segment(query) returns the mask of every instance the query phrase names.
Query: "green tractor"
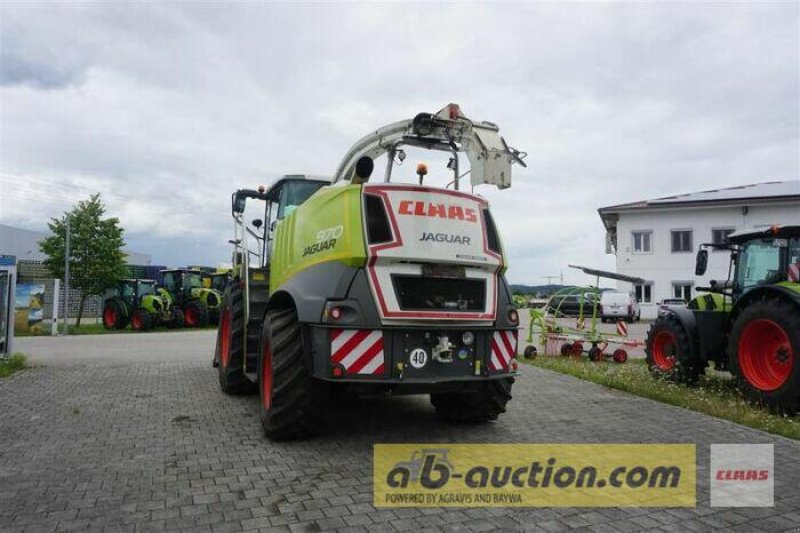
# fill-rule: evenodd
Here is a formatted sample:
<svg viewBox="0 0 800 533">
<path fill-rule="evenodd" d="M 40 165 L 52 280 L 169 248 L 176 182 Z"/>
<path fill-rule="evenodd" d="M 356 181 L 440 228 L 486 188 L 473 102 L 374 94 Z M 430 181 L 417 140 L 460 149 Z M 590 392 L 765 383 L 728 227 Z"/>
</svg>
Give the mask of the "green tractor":
<svg viewBox="0 0 800 533">
<path fill-rule="evenodd" d="M 510 188 L 512 163 L 523 163 L 524 154 L 507 146 L 494 123 L 468 120 L 454 103 L 435 113 L 425 113 L 381 128 L 357 142 L 345 156 L 331 180 L 296 175 L 284 176 L 268 188 L 236 190 L 231 199 L 234 223 L 233 280 L 226 289 L 214 360 L 222 390 L 230 395 L 259 390 L 260 421 L 268 439 L 301 438 L 323 429 L 327 405 L 338 400 L 377 394 L 428 394 L 439 418 L 447 422 L 476 423 L 496 420 L 506 409 L 517 370 L 516 358 L 519 317 L 504 275 L 508 261 L 486 199 L 460 189 L 485 185 Z M 405 149 L 429 156 L 431 149 L 450 161 L 426 182 L 427 164 L 399 168 L 407 157 Z M 385 171 L 372 173 L 379 156 L 385 163 Z M 469 169 L 460 168 L 468 158 Z"/>
<path fill-rule="evenodd" d="M 183 328 L 184 319 L 183 312 L 179 309 L 171 306 L 169 301 L 157 294 L 155 280 L 131 279 L 120 280 L 117 286 L 107 290 L 104 299 L 103 316 L 103 324 L 106 329 L 124 329 L 129 323 L 135 331 L 145 331 L 157 326 L 164 325 L 170 328 Z"/>
<path fill-rule="evenodd" d="M 218 271 L 213 273 L 204 274 L 204 287 L 216 290 L 222 295 L 231 279 L 230 271 Z"/>
<path fill-rule="evenodd" d="M 162 285 L 158 290 L 162 297 L 169 299 L 170 303 L 182 309 L 184 316 L 185 326 L 190 328 L 205 327 L 210 323 L 217 324 L 222 300 L 222 295 L 218 290 L 203 287 L 203 271 L 191 269 L 171 269 L 161 271 L 163 276 Z"/>
<path fill-rule="evenodd" d="M 687 308 L 672 308 L 654 322 L 649 331 L 646 343 L 647 364 L 654 375 L 685 383 L 694 383 L 711 361 L 717 370 L 730 370 L 747 397 L 754 401 L 786 414 L 796 413 L 800 408 L 800 225 L 791 225 L 744 231 L 731 234 L 725 244 L 702 245 L 697 255 L 696 276 L 705 274 L 708 261 L 708 248 L 727 250 L 731 255 L 729 278 L 726 282 L 710 281 L 710 287 L 697 288 L 704 293 L 692 300 Z"/>
</svg>

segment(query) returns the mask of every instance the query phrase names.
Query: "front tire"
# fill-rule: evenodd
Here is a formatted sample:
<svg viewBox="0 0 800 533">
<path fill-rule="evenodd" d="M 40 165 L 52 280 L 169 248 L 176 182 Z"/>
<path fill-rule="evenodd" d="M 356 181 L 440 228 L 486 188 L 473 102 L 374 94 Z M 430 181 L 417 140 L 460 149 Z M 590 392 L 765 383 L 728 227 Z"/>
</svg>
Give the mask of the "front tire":
<svg viewBox="0 0 800 533">
<path fill-rule="evenodd" d="M 754 303 L 744 309 L 734 322 L 729 340 L 729 364 L 731 372 L 736 378 L 746 396 L 752 400 L 784 414 L 792 415 L 800 410 L 800 307 L 778 299 L 766 299 Z"/>
<path fill-rule="evenodd" d="M 123 301 L 117 298 L 106 300 L 103 311 L 103 324 L 106 329 L 123 329 L 127 324 L 127 318 L 126 307 Z"/>
<path fill-rule="evenodd" d="M 131 316 L 131 327 L 137 331 L 145 331 L 150 330 L 153 326 L 153 318 L 149 312 L 142 308 L 135 309 Z"/>
<path fill-rule="evenodd" d="M 209 320 L 208 308 L 201 301 L 194 299 L 186 302 L 183 309 L 185 326 L 189 328 L 202 328 L 208 326 Z"/>
<path fill-rule="evenodd" d="M 672 315 L 666 315 L 656 319 L 648 332 L 645 349 L 648 368 L 654 377 L 665 378 L 671 381 L 690 384 L 695 383 L 703 369 L 700 365 L 692 351 L 688 333 L 678 319 Z"/>
<path fill-rule="evenodd" d="M 222 390 L 227 394 L 236 395 L 249 393 L 254 391 L 254 384 L 244 374 L 244 305 L 242 288 L 238 285 L 231 285 L 226 292 L 223 307 L 223 311 L 218 328 L 217 343 L 215 353 L 215 362 L 218 369 L 218 379 Z"/>
<path fill-rule="evenodd" d="M 184 327 L 184 315 L 182 311 L 176 307 L 173 307 L 171 311 L 171 318 L 167 323 L 167 327 L 171 329 L 180 329 Z"/>
<path fill-rule="evenodd" d="M 318 432 L 323 424 L 323 407 L 325 403 L 324 387 L 312 377 L 306 365 L 307 356 L 301 333 L 301 328 L 294 309 L 281 309 L 267 312 L 262 329 L 259 358 L 260 419 L 265 435 L 271 440 L 287 440 L 308 437 Z"/>
<path fill-rule="evenodd" d="M 460 423 L 479 423 L 497 419 L 499 415 L 506 412 L 506 404 L 512 398 L 511 389 L 515 378 L 508 378 L 483 382 L 478 385 L 478 390 L 473 392 L 459 393 L 449 393 L 431 394 L 431 402 L 434 406 L 438 417 L 444 421 Z"/>
</svg>

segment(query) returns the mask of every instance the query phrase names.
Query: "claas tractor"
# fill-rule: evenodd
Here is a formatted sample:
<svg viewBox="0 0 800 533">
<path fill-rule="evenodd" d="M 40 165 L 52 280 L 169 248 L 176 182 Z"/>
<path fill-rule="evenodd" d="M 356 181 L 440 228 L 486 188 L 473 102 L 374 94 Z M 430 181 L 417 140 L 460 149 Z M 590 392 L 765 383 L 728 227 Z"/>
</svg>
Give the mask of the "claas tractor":
<svg viewBox="0 0 800 533">
<path fill-rule="evenodd" d="M 213 273 L 204 274 L 203 279 L 203 286 L 217 291 L 221 294 L 223 294 L 231 278 L 230 271 L 218 271 Z"/>
<path fill-rule="evenodd" d="M 516 372 L 518 316 L 504 275 L 507 265 L 499 233 L 485 199 L 461 190 L 462 181 L 469 172 L 472 186 L 487 184 L 503 189 L 510 186 L 512 163 L 522 163 L 525 154 L 509 147 L 493 123 L 468 120 L 453 103 L 437 113 L 425 113 L 381 128 L 357 142 L 346 154 L 331 180 L 287 175 L 268 188 L 238 190 L 231 196 L 234 221 L 233 281 L 226 289 L 215 354 L 222 391 L 233 394 L 259 390 L 261 423 L 267 437 L 280 440 L 304 437 L 324 428 L 326 406 L 340 399 L 379 394 L 427 394 L 440 418 L 448 421 L 477 422 L 493 420 L 506 410 Z M 440 186 L 426 184 L 427 165 L 421 162 L 403 177 L 406 149 L 441 158 Z M 374 174 L 375 159 L 385 157 L 385 171 Z M 467 173 L 459 166 L 464 153 L 471 164 Z M 246 207 L 255 208 L 257 218 L 248 221 Z"/>
<path fill-rule="evenodd" d="M 729 276 L 727 281 L 711 281 L 709 287 L 697 288 L 702 293 L 692 300 L 687 308 L 671 307 L 651 325 L 646 342 L 647 364 L 654 375 L 692 384 L 711 362 L 717 370 L 730 371 L 747 397 L 754 401 L 786 414 L 796 413 L 800 407 L 800 225 L 786 225 L 738 232 L 730 235 L 724 244 L 703 244 L 697 254 L 696 275 L 704 275 L 707 267 L 709 248 L 730 252 Z"/>
<path fill-rule="evenodd" d="M 171 328 L 183 328 L 184 316 L 181 310 L 172 306 L 169 301 L 157 294 L 155 280 L 133 279 L 119 280 L 117 286 L 108 289 L 104 297 L 103 318 L 103 324 L 106 329 L 124 329 L 129 323 L 135 331 L 145 331 L 157 326 L 164 325 Z"/>
<path fill-rule="evenodd" d="M 203 287 L 203 274 L 200 270 L 188 269 L 171 269 L 162 271 L 162 285 L 159 289 L 160 294 L 174 305 L 182 309 L 184 316 L 185 326 L 190 328 L 205 327 L 210 323 L 217 324 L 222 299 L 222 295 L 218 290 Z"/>
</svg>

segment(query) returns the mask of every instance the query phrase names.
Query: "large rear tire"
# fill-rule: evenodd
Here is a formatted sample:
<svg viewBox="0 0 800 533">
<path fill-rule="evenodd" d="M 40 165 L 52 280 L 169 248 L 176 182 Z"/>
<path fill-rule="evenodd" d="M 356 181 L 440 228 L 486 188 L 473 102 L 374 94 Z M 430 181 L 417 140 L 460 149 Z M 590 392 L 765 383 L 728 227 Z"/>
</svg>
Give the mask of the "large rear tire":
<svg viewBox="0 0 800 533">
<path fill-rule="evenodd" d="M 255 384 L 246 377 L 243 370 L 245 345 L 244 338 L 244 305 L 242 287 L 237 284 L 228 287 L 224 300 L 222 316 L 219 323 L 215 356 L 215 364 L 218 368 L 218 377 L 221 389 L 227 394 L 239 395 L 255 391 Z"/>
<path fill-rule="evenodd" d="M 260 345 L 259 364 L 260 419 L 265 435 L 272 440 L 287 440 L 307 437 L 319 432 L 324 422 L 323 413 L 326 397 L 324 385 L 313 378 L 306 365 L 306 355 L 300 327 L 294 309 L 282 309 L 267 312 L 263 326 Z"/>
<path fill-rule="evenodd" d="M 185 326 L 189 328 L 202 328 L 208 326 L 209 322 L 208 307 L 200 301 L 196 299 L 192 299 L 185 303 L 183 309 Z"/>
<path fill-rule="evenodd" d="M 515 378 L 507 378 L 480 383 L 477 391 L 465 393 L 449 393 L 431 394 L 431 401 L 439 418 L 447 422 L 468 423 L 479 423 L 497 419 L 499 415 L 506 412 L 506 404 L 512 398 L 511 389 Z"/>
<path fill-rule="evenodd" d="M 113 298 L 105 301 L 103 312 L 103 324 L 106 329 L 122 329 L 127 325 L 128 319 L 126 306 L 123 301 L 118 298 Z"/>
<path fill-rule="evenodd" d="M 756 302 L 745 308 L 735 320 L 730 334 L 728 351 L 730 371 L 737 379 L 743 392 L 751 399 L 781 413 L 792 415 L 800 411 L 800 308 L 787 301 L 776 299 L 765 299 Z"/>
<path fill-rule="evenodd" d="M 647 366 L 653 376 L 680 383 L 694 384 L 704 369 L 692 351 L 688 333 L 675 316 L 669 314 L 658 317 L 649 330 L 647 336 L 645 349 Z"/>
</svg>

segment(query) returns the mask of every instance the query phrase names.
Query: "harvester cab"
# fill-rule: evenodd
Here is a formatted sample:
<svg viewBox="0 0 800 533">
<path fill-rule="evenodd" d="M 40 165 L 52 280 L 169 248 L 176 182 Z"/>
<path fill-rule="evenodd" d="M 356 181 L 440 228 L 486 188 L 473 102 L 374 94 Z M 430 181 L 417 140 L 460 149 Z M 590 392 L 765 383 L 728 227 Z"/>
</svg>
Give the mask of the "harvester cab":
<svg viewBox="0 0 800 533">
<path fill-rule="evenodd" d="M 206 327 L 209 323 L 214 323 L 218 321 L 222 297 L 221 293 L 214 289 L 203 287 L 203 272 L 195 269 L 171 269 L 162 271 L 162 285 L 158 290 L 161 295 L 183 311 L 184 315 L 185 327 Z"/>
<path fill-rule="evenodd" d="M 170 301 L 157 294 L 154 280 L 136 279 L 125 279 L 119 281 L 117 286 L 107 290 L 104 298 L 103 321 L 105 329 L 121 329 L 130 324 L 133 329 L 139 331 L 144 331 L 160 325 L 165 325 L 171 328 L 179 328 L 183 326 L 183 314 L 181 310 L 171 306 Z"/>
<path fill-rule="evenodd" d="M 395 394 L 429 394 L 439 416 L 445 420 L 474 421 L 494 420 L 505 410 L 516 371 L 518 317 L 504 274 L 507 267 L 499 234 L 485 199 L 461 190 L 467 174 L 473 187 L 487 183 L 503 190 L 511 185 L 511 164 L 523 162 L 525 154 L 508 146 L 495 124 L 467 119 L 456 104 L 450 104 L 437 113 L 420 113 L 416 117 L 386 126 L 361 139 L 348 151 L 331 180 L 294 175 L 281 178 L 268 188 L 237 190 L 231 198 L 234 223 L 232 282 L 225 293 L 215 358 L 222 390 L 232 394 L 258 387 L 261 397 L 261 422 L 267 436 L 277 439 L 297 437 L 319 430 L 325 403 L 320 394 L 358 394 L 388 392 Z M 445 172 L 429 174 L 426 164 L 417 165 L 415 174 L 405 174 L 406 149 L 445 155 Z M 385 157 L 384 172 L 374 173 L 378 157 Z M 460 159 L 466 155 L 470 168 L 464 171 Z M 430 185 L 438 178 L 442 186 Z"/>
<path fill-rule="evenodd" d="M 658 319 L 652 326 L 647 338 L 647 360 L 653 374 L 693 383 L 711 361 L 718 370 L 729 370 L 736 378 L 743 392 L 753 400 L 785 413 L 800 411 L 800 226 L 788 225 L 742 231 L 729 235 L 726 243 L 702 245 L 697 253 L 695 275 L 705 275 L 708 263 L 708 249 L 726 250 L 731 254 L 727 279 L 723 281 L 711 280 L 708 287 L 697 287 L 700 294 L 689 303 L 688 309 L 673 308 L 667 315 Z"/>
</svg>

